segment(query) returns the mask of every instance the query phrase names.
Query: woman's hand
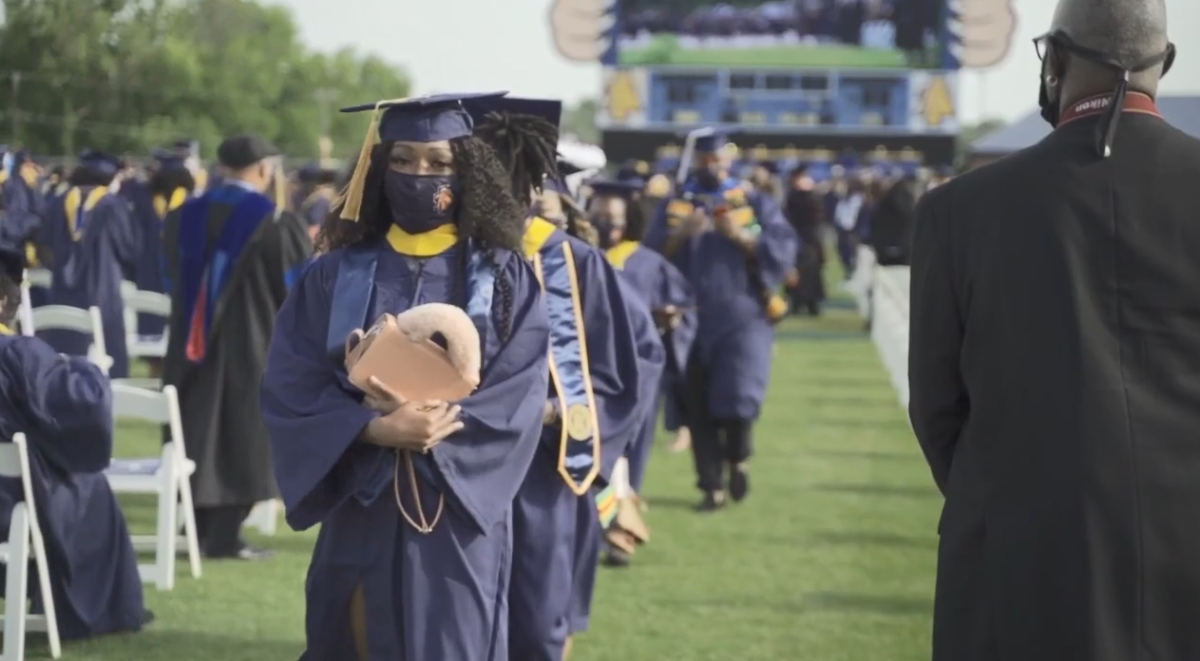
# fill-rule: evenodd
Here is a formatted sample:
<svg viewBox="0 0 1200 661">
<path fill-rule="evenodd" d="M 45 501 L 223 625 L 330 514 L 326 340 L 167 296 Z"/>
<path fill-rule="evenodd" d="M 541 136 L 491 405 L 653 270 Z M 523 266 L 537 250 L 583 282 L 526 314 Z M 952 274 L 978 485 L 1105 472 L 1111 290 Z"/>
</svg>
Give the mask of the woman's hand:
<svg viewBox="0 0 1200 661">
<path fill-rule="evenodd" d="M 556 423 L 559 419 L 559 412 L 555 402 L 551 400 L 547 400 L 544 407 L 543 422 L 543 426 L 548 426 Z"/>
<path fill-rule="evenodd" d="M 462 407 L 438 401 L 410 402 L 390 389 L 373 376 L 369 382 L 373 390 L 369 395 L 375 405 L 374 409 L 384 414 L 372 421 L 367 427 L 366 440 L 374 444 L 392 448 L 426 452 L 450 435 L 462 429 L 464 425 L 458 418 Z"/>
</svg>

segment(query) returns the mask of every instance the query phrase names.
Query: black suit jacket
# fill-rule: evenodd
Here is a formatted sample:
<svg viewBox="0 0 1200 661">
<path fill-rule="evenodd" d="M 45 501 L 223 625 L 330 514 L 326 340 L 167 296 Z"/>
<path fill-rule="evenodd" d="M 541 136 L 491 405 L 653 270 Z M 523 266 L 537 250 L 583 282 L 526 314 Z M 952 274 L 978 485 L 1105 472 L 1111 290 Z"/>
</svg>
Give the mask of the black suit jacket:
<svg viewBox="0 0 1200 661">
<path fill-rule="evenodd" d="M 1038 145 L 932 190 L 919 204 L 913 247 L 909 371 L 911 421 L 945 501 L 941 522 L 934 649 L 936 661 L 1158 661 L 1200 659 L 1200 143 L 1151 115 L 1125 113 L 1110 159 L 1095 156 L 1095 116 L 1066 124 Z"/>
</svg>

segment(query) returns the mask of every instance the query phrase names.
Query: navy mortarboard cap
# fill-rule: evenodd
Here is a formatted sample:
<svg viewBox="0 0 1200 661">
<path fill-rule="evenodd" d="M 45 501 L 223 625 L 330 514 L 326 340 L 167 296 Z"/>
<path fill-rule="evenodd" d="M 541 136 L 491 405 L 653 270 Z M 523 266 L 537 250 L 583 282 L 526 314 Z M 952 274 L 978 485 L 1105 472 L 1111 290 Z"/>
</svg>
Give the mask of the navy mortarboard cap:
<svg viewBox="0 0 1200 661">
<path fill-rule="evenodd" d="M 560 125 L 563 107 L 562 102 L 558 100 L 511 97 L 495 95 L 490 95 L 464 100 L 464 106 L 476 124 L 481 123 L 488 114 L 497 113 L 532 116 L 544 119 L 555 127 Z"/>
<path fill-rule="evenodd" d="M 779 169 L 777 165 L 774 161 L 760 161 L 757 165 L 765 170 L 769 173 L 775 175 L 779 174 Z"/>
<path fill-rule="evenodd" d="M 340 217 L 345 220 L 358 221 L 366 175 L 370 165 L 370 154 L 373 147 L 381 142 L 434 142 L 470 136 L 473 130 L 472 118 L 463 105 L 468 100 L 503 97 L 507 91 L 486 93 L 464 94 L 440 94 L 385 100 L 340 109 L 343 113 L 372 112 L 363 146 L 347 187 Z"/>
<path fill-rule="evenodd" d="M 114 155 L 96 150 L 89 149 L 85 149 L 81 154 L 79 158 L 81 166 L 89 170 L 105 175 L 116 175 L 121 168 L 121 159 Z"/>
<path fill-rule="evenodd" d="M 186 157 L 182 154 L 176 151 L 162 148 L 155 148 L 152 152 L 152 156 L 157 163 L 159 171 L 165 171 L 186 169 L 185 161 Z"/>
<path fill-rule="evenodd" d="M 5 244 L 0 244 L 0 265 L 3 269 L 3 273 L 9 277 L 15 284 L 19 285 L 23 282 L 25 266 L 25 252 L 17 247 Z"/>
<path fill-rule="evenodd" d="M 563 160 L 560 156 L 557 162 L 557 167 L 560 177 L 566 177 L 583 171 L 583 169 L 568 161 Z"/>
<path fill-rule="evenodd" d="M 184 138 L 175 141 L 172 145 L 173 149 L 179 151 L 183 157 L 199 157 L 199 150 L 200 146 L 198 141 L 188 138 Z"/>
<path fill-rule="evenodd" d="M 589 182 L 588 185 L 594 196 L 615 196 L 629 199 L 642 192 L 646 182 L 638 177 L 633 179 L 600 179 Z"/>
<path fill-rule="evenodd" d="M 234 171 L 246 168 L 265 159 L 280 155 L 280 151 L 273 145 L 257 134 L 247 134 L 227 138 L 218 147 L 218 159 L 221 165 Z"/>
<path fill-rule="evenodd" d="M 731 131 L 727 129 L 717 128 L 708 134 L 697 137 L 694 144 L 694 149 L 696 153 L 714 153 L 720 150 L 731 142 Z"/>
</svg>

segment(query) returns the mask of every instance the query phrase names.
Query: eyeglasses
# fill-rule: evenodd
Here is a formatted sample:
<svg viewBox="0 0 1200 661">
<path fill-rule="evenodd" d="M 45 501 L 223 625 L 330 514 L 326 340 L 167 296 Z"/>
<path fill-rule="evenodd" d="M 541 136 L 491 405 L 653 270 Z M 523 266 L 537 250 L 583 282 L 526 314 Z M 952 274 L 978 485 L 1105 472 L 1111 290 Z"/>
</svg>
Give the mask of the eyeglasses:
<svg viewBox="0 0 1200 661">
<path fill-rule="evenodd" d="M 1039 61 L 1044 62 L 1047 50 L 1047 44 L 1050 42 L 1052 35 L 1049 33 L 1034 38 L 1032 42 Z"/>
</svg>

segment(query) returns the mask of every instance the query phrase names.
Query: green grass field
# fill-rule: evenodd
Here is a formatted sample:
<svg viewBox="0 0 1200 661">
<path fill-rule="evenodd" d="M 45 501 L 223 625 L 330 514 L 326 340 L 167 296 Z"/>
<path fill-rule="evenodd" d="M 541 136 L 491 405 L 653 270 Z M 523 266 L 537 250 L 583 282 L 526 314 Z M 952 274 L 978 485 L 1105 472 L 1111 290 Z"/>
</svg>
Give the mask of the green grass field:
<svg viewBox="0 0 1200 661">
<path fill-rule="evenodd" d="M 672 35 L 662 35 L 655 38 L 654 43 L 642 48 L 621 48 L 618 55 L 619 63 L 624 66 L 662 66 L 667 65 L 713 67 L 787 67 L 835 68 L 911 68 L 903 52 L 890 49 L 873 49 L 850 46 L 825 45 L 819 46 L 779 46 L 728 48 L 682 49 Z"/>
<path fill-rule="evenodd" d="M 659 453 L 651 464 L 647 495 L 653 538 L 626 571 L 601 571 L 591 630 L 577 640 L 573 661 L 731 661 L 919 661 L 928 658 L 935 549 L 935 522 L 940 502 L 896 398 L 855 313 L 842 307 L 817 320 L 794 320 L 781 327 L 771 393 L 757 436 L 751 497 L 742 505 L 705 516 L 689 510 L 695 500 L 690 456 Z M 303 647 L 303 584 L 313 535 L 284 532 L 272 539 L 257 539 L 280 554 L 268 563 L 206 562 L 202 580 L 192 580 L 181 562 L 176 590 L 164 594 L 147 587 L 147 601 L 159 617 L 145 632 L 66 646 L 63 658 L 75 661 L 282 661 L 296 659 Z M 121 454 L 147 454 L 157 442 L 147 429 L 126 428 L 119 442 Z M 138 529 L 149 531 L 153 503 L 128 503 L 127 513 Z M 30 658 L 46 658 L 44 642 L 34 634 Z"/>
</svg>

